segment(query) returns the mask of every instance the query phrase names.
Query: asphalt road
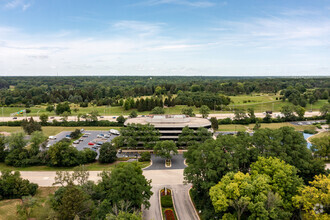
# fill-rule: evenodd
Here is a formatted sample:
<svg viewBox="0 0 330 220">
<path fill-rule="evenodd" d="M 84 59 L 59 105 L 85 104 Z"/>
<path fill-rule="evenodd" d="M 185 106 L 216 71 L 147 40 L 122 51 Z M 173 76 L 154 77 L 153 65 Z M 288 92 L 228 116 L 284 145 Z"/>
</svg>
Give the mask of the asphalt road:
<svg viewBox="0 0 330 220">
<path fill-rule="evenodd" d="M 152 164 L 150 167 L 144 169 L 147 170 L 161 170 L 166 169 L 164 170 L 171 169 L 183 169 L 187 166 L 184 163 L 184 159 L 182 154 L 177 154 L 179 155 L 173 155 L 172 157 L 171 164 L 172 164 L 170 168 L 165 167 L 165 159 L 158 157 L 154 155 L 151 156 Z"/>
<path fill-rule="evenodd" d="M 234 118 L 234 113 L 218 113 L 214 114 L 209 114 L 209 117 L 215 117 L 218 119 L 230 118 Z M 0 117 L 0 121 L 3 122 L 21 120 L 25 118 L 26 117 L 21 116 L 17 116 L 17 119 L 13 119 L 15 116 L 11 117 Z M 103 118 L 99 117 L 98 120 L 103 120 L 116 121 L 116 118 L 119 116 L 103 116 L 101 117 Z M 319 111 L 314 111 L 312 112 L 307 112 L 305 113 L 305 117 L 309 117 L 321 115 Z M 77 116 L 69 116 L 68 119 L 68 121 L 77 121 Z M 49 121 L 51 121 L 55 119 L 59 121 L 63 117 L 59 116 L 52 116 L 55 117 L 51 119 L 49 116 Z M 256 117 L 260 117 L 262 118 L 266 116 L 262 113 L 255 113 Z M 282 114 L 279 112 L 273 112 L 272 117 L 276 118 L 278 116 L 276 115 Z M 39 117 L 37 116 L 33 116 L 33 119 L 36 121 L 40 121 Z M 203 117 L 199 114 L 196 114 L 196 117 Z M 127 115 L 123 117 L 128 117 Z M 141 114 L 140 116 L 137 117 L 141 117 Z M 27 117 L 30 118 L 30 116 Z"/>
</svg>

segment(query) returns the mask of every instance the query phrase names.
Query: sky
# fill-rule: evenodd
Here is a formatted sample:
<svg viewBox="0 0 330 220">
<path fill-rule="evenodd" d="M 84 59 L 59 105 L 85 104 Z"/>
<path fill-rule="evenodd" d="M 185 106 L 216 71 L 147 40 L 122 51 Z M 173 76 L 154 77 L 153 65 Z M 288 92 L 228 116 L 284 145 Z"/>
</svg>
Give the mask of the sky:
<svg viewBox="0 0 330 220">
<path fill-rule="evenodd" d="M 330 0 L 183 0 L 0 0 L 0 76 L 57 75 L 61 76 L 76 75 L 133 75 L 238 76 L 330 76 Z"/>
</svg>

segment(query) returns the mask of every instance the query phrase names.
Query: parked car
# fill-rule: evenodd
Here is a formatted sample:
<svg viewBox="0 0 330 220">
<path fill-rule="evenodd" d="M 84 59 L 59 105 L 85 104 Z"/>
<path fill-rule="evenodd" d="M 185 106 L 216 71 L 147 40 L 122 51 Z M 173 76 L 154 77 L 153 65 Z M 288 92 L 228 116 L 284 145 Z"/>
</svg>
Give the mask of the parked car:
<svg viewBox="0 0 330 220">
<path fill-rule="evenodd" d="M 110 138 L 110 136 L 111 135 L 107 134 L 103 137 L 106 138 Z"/>
<path fill-rule="evenodd" d="M 111 128 L 109 132 L 112 134 L 117 135 L 119 135 L 120 134 L 118 130 L 112 129 Z"/>
<path fill-rule="evenodd" d="M 104 143 L 102 142 L 98 142 L 95 144 L 101 145 Z"/>
<path fill-rule="evenodd" d="M 80 137 L 79 142 L 82 142 L 84 140 L 81 138 Z"/>
<path fill-rule="evenodd" d="M 65 138 L 70 139 L 71 139 L 70 135 L 66 135 Z"/>
<path fill-rule="evenodd" d="M 98 133 L 97 138 L 103 138 L 104 136 L 104 134 L 99 134 Z"/>
<path fill-rule="evenodd" d="M 100 118 L 104 118 L 104 116 L 100 116 Z"/>
<path fill-rule="evenodd" d="M 75 144 L 79 144 L 81 142 L 78 140 L 76 140 L 72 143 Z"/>
<path fill-rule="evenodd" d="M 56 136 L 49 136 L 49 140 L 56 140 Z"/>
<path fill-rule="evenodd" d="M 89 137 L 87 136 L 89 135 L 85 134 L 81 137 Z"/>
<path fill-rule="evenodd" d="M 114 117 L 111 118 L 116 119 L 115 115 Z"/>
<path fill-rule="evenodd" d="M 94 145 L 94 143 L 93 142 L 89 142 L 88 145 Z"/>
<path fill-rule="evenodd" d="M 50 119 L 54 119 L 54 116 L 51 116 Z"/>
<path fill-rule="evenodd" d="M 81 129 L 80 131 L 81 133 L 84 132 L 84 129 Z"/>
</svg>

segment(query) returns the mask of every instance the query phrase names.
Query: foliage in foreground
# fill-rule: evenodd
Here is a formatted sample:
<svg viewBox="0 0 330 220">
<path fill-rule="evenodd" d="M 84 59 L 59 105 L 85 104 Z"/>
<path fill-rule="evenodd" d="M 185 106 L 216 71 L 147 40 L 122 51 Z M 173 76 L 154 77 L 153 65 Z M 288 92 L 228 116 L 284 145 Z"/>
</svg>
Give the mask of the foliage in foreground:
<svg viewBox="0 0 330 220">
<path fill-rule="evenodd" d="M 0 200 L 5 199 L 9 199 L 22 198 L 23 196 L 34 195 L 35 195 L 38 185 L 33 183 L 31 183 L 27 180 L 21 178 L 20 173 L 17 171 L 13 173 L 12 172 L 8 170 L 3 170 L 5 171 L 1 171 L 0 182 Z"/>
</svg>

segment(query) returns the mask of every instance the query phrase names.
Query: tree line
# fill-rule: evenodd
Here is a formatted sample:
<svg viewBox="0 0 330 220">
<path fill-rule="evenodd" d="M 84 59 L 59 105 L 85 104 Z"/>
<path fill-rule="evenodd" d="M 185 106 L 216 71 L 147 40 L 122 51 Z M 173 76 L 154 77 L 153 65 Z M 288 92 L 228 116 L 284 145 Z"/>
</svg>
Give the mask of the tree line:
<svg viewBox="0 0 330 220">
<path fill-rule="evenodd" d="M 0 105 L 11 106 L 23 105 L 28 106 L 38 105 L 44 103 L 59 103 L 67 101 L 85 106 L 90 103 L 100 106 L 103 105 L 122 106 L 124 100 L 131 97 L 162 95 L 170 96 L 181 92 L 214 94 L 237 95 L 256 93 L 276 93 L 281 90 L 289 90 L 283 93 L 288 100 L 293 100 L 302 94 L 306 88 L 306 92 L 320 87 L 319 92 L 312 92 L 316 100 L 319 98 L 325 98 L 329 90 L 330 84 L 328 78 L 282 78 L 234 77 L 168 77 L 148 77 L 126 76 L 122 77 L 116 76 L 92 77 L 0 77 Z M 216 105 L 225 104 L 225 99 L 216 103 Z M 214 102 L 208 106 L 213 108 Z M 293 87 L 294 91 L 289 93 Z M 291 93 L 295 94 L 290 98 Z M 302 106 L 303 102 L 298 101 Z M 204 105 L 201 103 L 196 105 Z M 313 100 L 309 97 L 308 100 Z"/>
</svg>

